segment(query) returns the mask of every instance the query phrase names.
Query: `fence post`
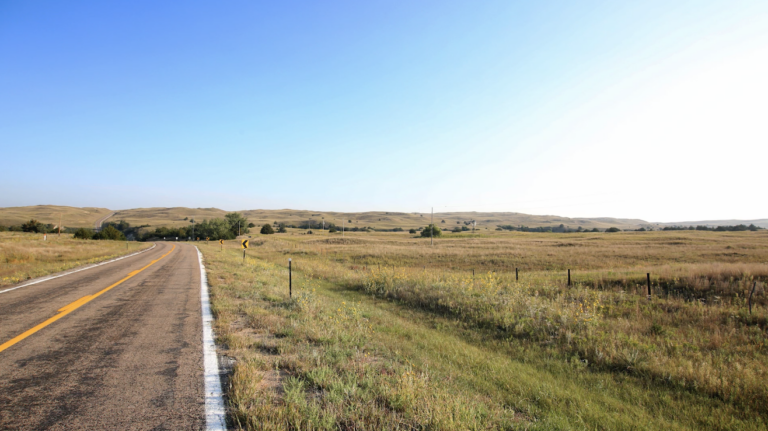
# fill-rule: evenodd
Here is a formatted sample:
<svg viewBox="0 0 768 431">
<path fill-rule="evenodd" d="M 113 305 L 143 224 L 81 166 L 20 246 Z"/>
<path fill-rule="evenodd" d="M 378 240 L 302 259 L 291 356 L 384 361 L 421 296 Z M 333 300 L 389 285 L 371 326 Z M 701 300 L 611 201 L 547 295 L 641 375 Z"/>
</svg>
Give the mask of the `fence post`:
<svg viewBox="0 0 768 431">
<path fill-rule="evenodd" d="M 751 316 L 752 312 L 752 297 L 754 293 L 756 286 L 756 281 L 753 282 L 753 287 L 750 293 L 749 300 L 748 299 L 749 313 Z"/>
<path fill-rule="evenodd" d="M 293 298 L 292 297 L 292 260 L 293 259 L 289 258 L 289 299 Z"/>
<path fill-rule="evenodd" d="M 572 270 L 568 269 L 568 285 L 570 288 L 571 284 L 571 271 Z"/>
<path fill-rule="evenodd" d="M 515 268 L 516 277 L 516 281 L 520 280 L 519 279 L 518 268 Z"/>
<path fill-rule="evenodd" d="M 647 273 L 647 294 L 649 301 L 651 298 L 651 286 L 650 273 Z"/>
</svg>

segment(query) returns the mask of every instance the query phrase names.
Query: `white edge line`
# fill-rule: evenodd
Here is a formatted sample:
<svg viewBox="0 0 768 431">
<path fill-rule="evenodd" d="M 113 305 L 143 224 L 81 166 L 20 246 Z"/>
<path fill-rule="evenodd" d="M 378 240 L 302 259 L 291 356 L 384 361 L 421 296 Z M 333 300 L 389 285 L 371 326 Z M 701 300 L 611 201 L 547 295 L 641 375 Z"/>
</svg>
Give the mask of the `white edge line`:
<svg viewBox="0 0 768 431">
<path fill-rule="evenodd" d="M 49 276 L 43 277 L 29 283 L 3 290 L 0 290 L 0 294 L 4 293 L 25 287 L 43 282 L 61 277 L 82 271 L 94 268 L 103 265 L 111 263 L 143 253 L 151 250 L 155 248 L 157 244 L 155 243 L 152 247 L 129 255 L 122 256 L 118 258 L 108 261 L 102 262 L 92 265 L 81 268 L 61 274 L 53 276 Z"/>
<path fill-rule="evenodd" d="M 225 411 L 219 367 L 214 340 L 212 325 L 213 317 L 210 309 L 209 288 L 202 254 L 199 249 L 195 246 L 197 250 L 201 276 L 201 295 L 203 334 L 204 383 L 205 398 L 206 430 L 226 430 Z"/>
</svg>

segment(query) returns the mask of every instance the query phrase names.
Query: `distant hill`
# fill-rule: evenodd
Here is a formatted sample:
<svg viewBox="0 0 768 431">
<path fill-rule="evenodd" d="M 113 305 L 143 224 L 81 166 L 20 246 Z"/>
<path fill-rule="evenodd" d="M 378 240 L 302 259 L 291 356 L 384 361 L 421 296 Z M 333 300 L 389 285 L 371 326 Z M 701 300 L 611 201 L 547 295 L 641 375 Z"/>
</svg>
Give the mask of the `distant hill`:
<svg viewBox="0 0 768 431">
<path fill-rule="evenodd" d="M 10 207 L 0 208 L 0 225 L 8 226 L 21 224 L 28 221 L 33 218 L 45 224 L 49 224 L 58 225 L 60 218 L 63 226 L 68 227 L 80 227 L 93 228 L 96 221 L 110 214 L 112 211 L 105 208 L 56 206 L 52 205 L 36 205 L 38 206 L 14 207 Z"/>
<path fill-rule="evenodd" d="M 549 215 L 532 215 L 513 212 L 447 212 L 434 214 L 434 223 L 440 227 L 449 229 L 475 219 L 480 230 L 493 230 L 499 225 L 538 227 L 556 227 L 562 224 L 567 227 L 575 229 L 580 226 L 584 229 L 616 227 L 623 229 L 633 229 L 652 226 L 647 221 L 635 219 L 597 218 L 572 218 Z M 257 225 L 275 222 L 284 222 L 288 224 L 297 224 L 311 219 L 318 222 L 324 220 L 328 223 L 343 224 L 353 227 L 361 227 L 366 226 L 381 229 L 401 228 L 406 229 L 424 227 L 430 223 L 430 213 L 408 213 L 379 211 L 354 213 L 283 209 L 284 210 L 240 210 L 251 222 Z M 95 221 L 114 211 L 103 208 L 82 208 L 44 205 L 40 206 L 0 208 L 0 224 L 8 226 L 20 224 L 34 217 L 44 223 L 58 224 L 58 215 L 63 213 L 63 225 L 69 227 L 92 227 Z M 178 227 L 187 225 L 193 220 L 198 222 L 207 219 L 222 217 L 228 212 L 217 208 L 191 208 L 179 207 L 167 208 L 159 207 L 118 210 L 108 221 L 125 220 L 133 226 L 149 225 L 151 227 Z"/>
<path fill-rule="evenodd" d="M 733 226 L 742 224 L 748 226 L 752 224 L 759 227 L 768 228 L 768 219 L 742 220 L 737 220 L 733 219 L 731 220 L 714 220 L 694 221 L 667 223 L 660 223 L 661 226 L 699 226 L 699 225 L 711 227 L 724 226 Z"/>
</svg>

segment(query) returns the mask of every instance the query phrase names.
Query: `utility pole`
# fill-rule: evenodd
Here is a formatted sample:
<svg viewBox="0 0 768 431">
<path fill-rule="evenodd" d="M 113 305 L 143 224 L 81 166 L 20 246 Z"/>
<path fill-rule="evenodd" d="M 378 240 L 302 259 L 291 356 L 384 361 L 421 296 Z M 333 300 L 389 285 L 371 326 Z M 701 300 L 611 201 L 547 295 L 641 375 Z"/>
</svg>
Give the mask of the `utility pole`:
<svg viewBox="0 0 768 431">
<path fill-rule="evenodd" d="M 242 235 L 241 234 L 240 229 L 240 221 L 238 221 L 238 236 Z"/>
<path fill-rule="evenodd" d="M 430 233 L 430 245 L 433 245 L 433 238 L 434 224 L 433 219 L 434 209 L 432 206 L 431 210 L 431 214 Z"/>
<path fill-rule="evenodd" d="M 322 225 L 323 223 L 322 230 L 325 230 L 324 225 L 324 216 L 322 219 Z"/>
</svg>

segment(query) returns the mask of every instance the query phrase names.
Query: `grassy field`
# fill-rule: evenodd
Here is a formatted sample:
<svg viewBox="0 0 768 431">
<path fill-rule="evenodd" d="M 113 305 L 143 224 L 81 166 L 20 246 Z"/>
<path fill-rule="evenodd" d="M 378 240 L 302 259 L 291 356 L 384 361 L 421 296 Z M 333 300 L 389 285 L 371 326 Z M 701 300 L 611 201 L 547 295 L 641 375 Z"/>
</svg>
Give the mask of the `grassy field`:
<svg viewBox="0 0 768 431">
<path fill-rule="evenodd" d="M 68 227 L 78 227 L 93 228 L 95 222 L 101 218 L 110 214 L 110 210 L 103 208 L 95 208 L 87 207 L 83 208 L 62 206 L 44 205 L 20 207 L 10 207 L 0 208 L 0 225 L 6 226 L 19 225 L 28 221 L 31 219 L 35 219 L 45 224 L 49 224 L 58 225 L 60 220 L 63 226 Z"/>
<path fill-rule="evenodd" d="M 12 232 L 0 232 L 0 282 L 0 286 L 12 285 L 28 279 L 43 276 L 81 266 L 106 260 L 150 247 L 153 244 L 121 241 L 97 241 L 72 239 L 72 235 L 67 234 L 57 235 L 49 234 L 47 241 L 43 241 L 43 234 Z"/>
<path fill-rule="evenodd" d="M 765 282 L 768 277 L 768 238 L 765 233 L 663 232 L 601 234 L 500 234 L 441 239 L 434 245 L 406 234 L 294 235 L 290 234 L 253 237 L 246 262 L 233 242 L 223 247 L 201 244 L 209 274 L 218 340 L 235 364 L 227 390 L 231 417 L 238 428 L 252 429 L 766 429 L 768 413 L 768 345 Z M 293 258 L 293 298 L 288 298 L 286 259 Z M 653 274 L 652 299 L 645 297 L 645 272 Z M 757 280 L 751 315 L 745 296 Z M 572 269 L 573 286 L 567 286 L 566 270 Z"/>
</svg>

